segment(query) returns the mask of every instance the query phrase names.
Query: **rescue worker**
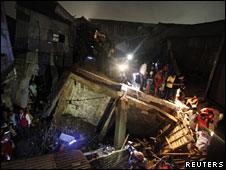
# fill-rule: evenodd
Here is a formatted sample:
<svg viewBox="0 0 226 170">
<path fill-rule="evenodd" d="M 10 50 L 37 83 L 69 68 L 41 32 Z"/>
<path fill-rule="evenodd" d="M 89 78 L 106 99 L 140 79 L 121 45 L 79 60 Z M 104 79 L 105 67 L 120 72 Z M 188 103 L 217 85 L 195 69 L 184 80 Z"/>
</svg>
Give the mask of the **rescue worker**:
<svg viewBox="0 0 226 170">
<path fill-rule="evenodd" d="M 178 89 L 177 88 L 176 97 L 175 95 L 175 100 L 177 100 L 183 103 L 185 102 L 185 94 L 184 93 L 185 87 L 183 87 Z"/>
<path fill-rule="evenodd" d="M 163 82 L 161 86 L 160 91 L 161 98 L 164 98 L 165 94 L 164 95 L 165 91 L 165 88 L 168 75 L 169 67 L 168 69 L 168 64 L 167 64 L 163 66 L 162 70 L 162 74 Z"/>
<path fill-rule="evenodd" d="M 150 90 L 151 94 L 154 94 L 154 66 L 151 66 L 151 70 L 149 74 L 150 80 L 149 79 L 150 86 Z"/>
<path fill-rule="evenodd" d="M 196 140 L 197 138 L 195 145 L 198 149 L 200 153 L 201 152 L 203 155 L 207 155 L 207 151 L 208 147 L 210 144 L 210 138 L 211 140 L 210 136 L 211 137 L 209 132 L 205 130 L 199 130 L 201 131 L 197 131 L 196 134 Z"/>
<path fill-rule="evenodd" d="M 140 68 L 139 72 L 140 76 L 140 91 L 143 91 L 143 89 L 145 85 L 145 77 L 147 70 L 147 64 L 145 63 L 143 63 Z"/>
<path fill-rule="evenodd" d="M 199 111 L 198 117 L 197 115 L 198 124 L 198 128 L 201 129 L 208 129 L 212 131 L 214 131 L 214 130 L 217 126 L 218 122 L 223 119 L 223 114 L 221 113 L 216 109 L 208 107 L 204 108 Z"/>
<path fill-rule="evenodd" d="M 167 77 L 165 88 L 165 99 L 167 100 L 172 99 L 173 94 L 174 94 L 176 93 L 172 90 L 175 90 L 173 87 L 175 79 L 176 79 L 176 75 L 171 75 Z"/>
<path fill-rule="evenodd" d="M 213 133 L 215 128 L 216 128 L 219 121 L 223 119 L 223 114 L 218 111 L 217 109 L 207 107 L 202 109 L 198 112 L 199 113 L 195 115 L 196 117 L 193 121 L 197 122 L 196 125 L 195 131 L 196 135 L 196 140 L 197 138 L 195 145 L 202 154 L 205 155 L 207 154 L 207 150 L 209 145 L 210 145 L 211 133 Z"/>
<path fill-rule="evenodd" d="M 176 94 L 178 89 L 183 92 L 184 88 L 185 88 L 184 83 L 184 76 L 182 75 L 176 75 L 172 74 L 168 76 L 166 82 L 166 90 L 165 99 L 170 100 L 174 100 L 175 94 Z"/>
<path fill-rule="evenodd" d="M 159 96 L 159 90 L 161 87 L 163 83 L 163 72 L 164 71 L 160 70 L 155 74 L 154 79 L 154 88 L 155 88 L 154 92 L 155 90 L 154 94 L 155 96 Z"/>
<path fill-rule="evenodd" d="M 143 153 L 138 151 L 132 146 L 132 142 L 130 141 L 128 141 L 128 145 L 125 147 L 128 149 L 130 157 L 129 155 L 129 169 L 143 169 L 145 168 L 147 163 L 147 159 L 144 157 Z"/>
</svg>

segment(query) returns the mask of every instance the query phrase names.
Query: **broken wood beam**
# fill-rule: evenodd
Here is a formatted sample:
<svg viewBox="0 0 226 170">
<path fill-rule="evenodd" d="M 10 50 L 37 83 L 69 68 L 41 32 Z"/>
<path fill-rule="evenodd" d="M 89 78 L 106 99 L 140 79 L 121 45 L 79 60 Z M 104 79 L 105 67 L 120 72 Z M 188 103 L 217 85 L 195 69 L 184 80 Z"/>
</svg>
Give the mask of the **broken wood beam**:
<svg viewBox="0 0 226 170">
<path fill-rule="evenodd" d="M 127 95 L 137 99 L 146 103 L 158 106 L 158 105 L 165 106 L 165 108 L 166 108 L 171 111 L 176 111 L 177 109 L 177 108 L 176 104 L 173 103 L 163 99 L 153 96 L 149 94 L 144 93 L 133 88 L 127 85 L 122 85 L 125 86 L 126 86 L 126 93 Z"/>
<path fill-rule="evenodd" d="M 71 71 L 75 74 L 86 79 L 87 80 L 91 81 L 95 83 L 111 89 L 116 91 L 120 91 L 121 89 L 121 84 L 113 81 L 109 79 L 103 75 L 101 76 L 96 74 L 80 68 L 78 68 L 74 70 Z"/>
<path fill-rule="evenodd" d="M 127 134 L 126 138 L 121 148 L 121 151 L 123 149 L 129 137 L 129 134 Z"/>
<path fill-rule="evenodd" d="M 128 101 L 129 104 L 139 108 L 143 110 L 155 109 L 157 111 L 161 113 L 165 116 L 169 118 L 171 120 L 175 122 L 179 121 L 172 115 L 168 113 L 160 108 L 150 104 L 148 104 L 142 101 L 140 101 L 137 99 L 135 99 L 129 96 L 127 96 L 125 97 L 129 100 Z"/>
<path fill-rule="evenodd" d="M 103 126 L 100 132 L 99 139 L 102 140 L 104 139 L 102 138 L 104 138 L 106 134 L 108 129 L 109 129 L 111 119 L 112 119 L 113 114 L 115 110 L 115 106 L 117 103 L 119 99 L 120 98 L 116 99 L 115 99 L 113 103 L 112 108 L 110 112 L 106 121 L 105 121 Z"/>
<path fill-rule="evenodd" d="M 88 88 L 98 93 L 105 93 L 112 97 L 117 97 L 122 96 L 123 92 L 117 91 L 107 86 L 103 86 L 103 84 L 98 84 L 95 80 L 95 82 L 87 78 L 84 78 L 80 76 L 73 73 L 69 76 L 74 80 L 86 85 Z"/>
</svg>

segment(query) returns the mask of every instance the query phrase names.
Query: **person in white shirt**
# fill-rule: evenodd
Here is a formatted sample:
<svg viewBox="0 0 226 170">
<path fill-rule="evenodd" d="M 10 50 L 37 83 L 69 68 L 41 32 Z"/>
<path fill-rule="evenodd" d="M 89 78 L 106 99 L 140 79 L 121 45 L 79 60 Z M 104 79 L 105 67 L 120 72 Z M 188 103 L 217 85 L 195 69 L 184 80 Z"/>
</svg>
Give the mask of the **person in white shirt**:
<svg viewBox="0 0 226 170">
<path fill-rule="evenodd" d="M 147 64 L 145 63 L 144 62 L 141 66 L 139 71 L 140 75 L 140 91 L 143 91 L 144 81 L 145 76 L 146 74 L 147 68 Z"/>
</svg>

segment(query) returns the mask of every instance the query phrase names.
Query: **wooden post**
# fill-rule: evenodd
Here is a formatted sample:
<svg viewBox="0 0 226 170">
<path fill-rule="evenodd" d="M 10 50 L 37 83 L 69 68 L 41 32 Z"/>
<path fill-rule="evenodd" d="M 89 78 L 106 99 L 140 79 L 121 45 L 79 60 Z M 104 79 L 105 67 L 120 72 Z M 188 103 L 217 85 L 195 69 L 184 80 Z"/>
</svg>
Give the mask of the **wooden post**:
<svg viewBox="0 0 226 170">
<path fill-rule="evenodd" d="M 127 116 L 127 102 L 122 98 L 119 102 L 117 107 L 116 110 L 116 118 L 115 129 L 114 142 L 114 146 L 116 149 L 120 149 L 122 146 L 126 136 L 126 132 Z"/>
<path fill-rule="evenodd" d="M 225 35 L 224 35 L 221 42 L 220 46 L 217 53 L 216 54 L 212 69 L 210 74 L 207 86 L 205 92 L 204 97 L 204 101 L 207 97 L 207 95 L 212 81 L 214 74 L 214 73 L 216 69 L 216 67 L 218 63 L 222 50 L 224 46 L 225 39 Z"/>
</svg>

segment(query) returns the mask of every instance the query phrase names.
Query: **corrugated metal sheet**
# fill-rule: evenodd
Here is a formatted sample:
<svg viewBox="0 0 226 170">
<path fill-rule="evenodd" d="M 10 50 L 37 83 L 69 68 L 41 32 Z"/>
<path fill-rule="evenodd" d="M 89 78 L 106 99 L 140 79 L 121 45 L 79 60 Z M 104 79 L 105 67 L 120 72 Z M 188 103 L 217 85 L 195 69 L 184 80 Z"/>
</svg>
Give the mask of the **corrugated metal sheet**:
<svg viewBox="0 0 226 170">
<path fill-rule="evenodd" d="M 4 169 L 90 169 L 91 167 L 88 161 L 81 151 L 77 150 L 72 150 L 74 151 L 68 151 L 45 155 L 35 157 L 21 160 L 15 160 L 7 162 L 2 162 L 1 164 L 1 168 Z"/>
</svg>

